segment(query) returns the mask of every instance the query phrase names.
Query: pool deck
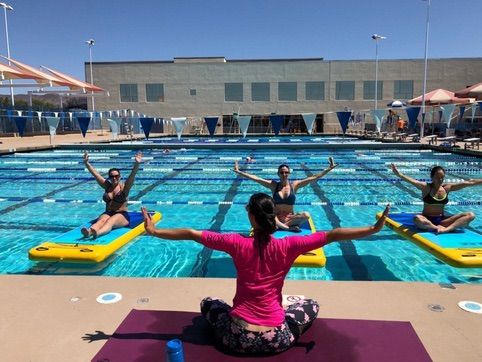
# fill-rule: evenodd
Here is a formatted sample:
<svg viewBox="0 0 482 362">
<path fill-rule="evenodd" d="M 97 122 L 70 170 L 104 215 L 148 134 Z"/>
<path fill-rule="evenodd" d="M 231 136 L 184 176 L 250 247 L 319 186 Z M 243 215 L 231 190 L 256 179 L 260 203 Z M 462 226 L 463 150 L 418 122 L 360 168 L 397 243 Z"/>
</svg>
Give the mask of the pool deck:
<svg viewBox="0 0 482 362">
<path fill-rule="evenodd" d="M 82 338 L 87 334 L 94 334 L 98 331 L 111 335 L 131 309 L 186 311 L 197 312 L 202 298 L 208 295 L 220 297 L 231 302 L 235 289 L 235 279 L 207 279 L 119 278 L 80 276 L 1 275 L 0 280 L 0 305 L 2 309 L 2 322 L 0 326 L 2 361 L 90 361 L 105 343 L 105 339 L 97 340 L 90 343 Z M 410 321 L 425 348 L 434 361 L 482 361 L 482 345 L 479 340 L 482 333 L 482 315 L 467 312 L 459 308 L 457 303 L 463 300 L 482 301 L 482 285 L 455 284 L 456 289 L 443 289 L 437 284 L 396 282 L 286 281 L 284 289 L 285 294 L 304 295 L 317 300 L 321 307 L 319 317 L 328 318 L 374 320 Z M 122 300 L 114 304 L 98 304 L 95 297 L 107 292 L 117 292 L 122 294 Z M 429 305 L 443 306 L 443 311 L 431 311 Z"/>
<path fill-rule="evenodd" d="M 235 279 L 208 279 L 121 278 L 85 276 L 0 275 L 0 305 L 3 311 L 0 325 L 1 355 L 3 361 L 90 361 L 105 343 L 105 339 L 89 343 L 81 337 L 101 331 L 111 335 L 132 308 L 141 309 L 187 311 L 197 312 L 202 298 L 208 295 L 221 297 L 231 302 L 235 289 Z M 410 321 L 433 361 L 482 361 L 482 345 L 479 340 L 482 333 L 482 314 L 468 313 L 457 306 L 458 301 L 470 300 L 482 303 L 482 284 L 455 284 L 455 289 L 442 288 L 439 284 L 398 282 L 286 281 L 284 294 L 304 295 L 319 301 L 321 308 L 319 316 L 326 318 Z M 0 152 L 9 153 L 13 148 L 26 151 L 50 148 L 49 136 L 19 138 L 0 138 Z M 100 135 L 89 132 L 84 140 L 80 134 L 55 136 L 55 144 L 69 144 L 83 142 L 95 143 L 112 139 L 109 134 Z M 106 292 L 120 292 L 124 298 L 117 303 L 104 305 L 96 302 L 96 296 Z M 443 306 L 443 311 L 431 311 L 429 305 Z M 466 275 L 472 275 L 471 269 L 466 269 Z"/>
<path fill-rule="evenodd" d="M 39 136 L 17 137 L 0 137 L 0 155 L 15 152 L 26 152 L 40 150 L 45 150 L 60 147 L 70 148 L 82 145 L 87 149 L 96 148 L 98 143 L 107 143 L 113 140 L 111 132 L 105 131 L 88 131 L 85 138 L 79 133 L 61 135 L 57 135 L 52 139 L 47 135 Z M 283 144 L 279 145 L 275 144 L 224 144 L 185 144 L 174 141 L 172 145 L 162 145 L 164 144 L 142 146 L 138 144 L 112 144 L 103 146 L 110 149 L 119 148 L 131 149 L 134 148 L 150 148 L 154 147 L 161 148 L 169 147 L 176 148 L 194 147 L 209 148 L 222 148 L 227 147 L 231 148 L 260 147 L 286 147 L 297 148 L 301 146 L 308 148 L 350 148 L 354 145 L 349 143 L 339 145 L 329 144 L 304 144 L 296 143 L 291 145 Z M 482 157 L 482 150 L 472 149 L 464 150 L 464 142 L 457 142 L 455 148 L 449 148 L 436 145 L 429 145 L 428 140 L 424 138 L 421 143 L 407 142 L 396 142 L 388 139 L 381 141 L 378 139 L 374 138 L 372 139 L 378 141 L 375 146 L 379 149 L 400 148 L 418 148 L 421 144 L 423 148 L 432 149 L 445 152 L 451 152 L 470 155 L 478 157 Z M 116 141 L 127 141 L 132 140 L 136 141 L 145 139 L 143 135 L 137 134 L 132 138 L 127 135 L 119 135 Z M 356 148 L 369 148 L 373 146 L 366 144 L 360 144 Z M 164 134 L 151 134 L 151 138 L 161 136 Z M 365 137 L 359 137 L 364 140 L 371 139 Z M 352 135 L 347 135 L 347 137 L 357 138 Z"/>
</svg>

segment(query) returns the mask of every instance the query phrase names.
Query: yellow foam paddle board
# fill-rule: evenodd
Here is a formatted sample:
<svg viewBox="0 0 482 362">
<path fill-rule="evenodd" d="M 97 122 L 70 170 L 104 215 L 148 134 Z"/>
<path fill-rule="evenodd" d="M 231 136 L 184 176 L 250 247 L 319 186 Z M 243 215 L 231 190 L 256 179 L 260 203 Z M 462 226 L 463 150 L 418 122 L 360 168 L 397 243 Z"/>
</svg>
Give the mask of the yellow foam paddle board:
<svg viewBox="0 0 482 362">
<path fill-rule="evenodd" d="M 387 216 L 386 225 L 405 238 L 426 250 L 444 262 L 455 267 L 466 268 L 477 268 L 482 267 L 482 235 L 466 228 L 458 229 L 452 232 L 439 234 L 432 232 L 421 230 L 416 227 L 413 220 L 416 213 L 391 213 Z M 377 218 L 380 218 L 381 213 L 377 213 Z"/>
<path fill-rule="evenodd" d="M 295 267 L 307 267 L 320 268 L 325 266 L 326 262 L 326 257 L 322 248 L 317 249 L 301 255 L 296 259 L 293 265 Z M 278 230 L 272 235 L 276 238 L 282 238 L 287 236 L 300 235 L 308 235 L 317 232 L 313 222 L 311 216 L 307 221 L 300 226 L 300 232 L 295 233 L 291 231 Z"/>
<path fill-rule="evenodd" d="M 95 239 L 89 238 L 84 238 L 80 232 L 83 227 L 89 227 L 96 221 L 93 220 L 53 239 L 43 243 L 29 250 L 29 259 L 37 261 L 58 261 L 76 263 L 98 263 L 103 261 L 127 243 L 145 231 L 142 214 L 141 212 L 129 212 L 130 224 L 126 227 L 119 228 L 115 229 L 110 232 Z M 159 212 L 152 212 L 151 215 L 154 223 L 158 222 L 162 217 Z"/>
</svg>

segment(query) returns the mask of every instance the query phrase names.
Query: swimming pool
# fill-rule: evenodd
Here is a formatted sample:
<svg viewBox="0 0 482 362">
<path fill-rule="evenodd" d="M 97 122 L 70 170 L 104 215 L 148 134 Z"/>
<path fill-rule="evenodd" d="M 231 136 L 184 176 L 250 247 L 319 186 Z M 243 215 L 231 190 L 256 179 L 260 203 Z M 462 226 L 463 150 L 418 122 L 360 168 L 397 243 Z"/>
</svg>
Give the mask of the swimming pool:
<svg viewBox="0 0 482 362">
<path fill-rule="evenodd" d="M 318 230 L 342 226 L 353 226 L 373 223 L 375 214 L 390 200 L 395 211 L 412 211 L 421 209 L 419 192 L 406 183 L 401 183 L 390 171 L 390 163 L 395 162 L 402 172 L 419 179 L 427 179 L 431 166 L 438 164 L 446 168 L 446 179 L 450 181 L 482 177 L 482 160 L 473 157 L 427 150 L 381 150 L 359 149 L 332 150 L 234 149 L 199 149 L 173 150 L 168 155 L 159 150 L 144 150 L 144 162 L 131 192 L 131 210 L 137 210 L 141 204 L 163 213 L 162 227 L 188 227 L 223 231 L 246 232 L 249 226 L 244 206 L 252 193 L 266 190 L 256 183 L 239 178 L 231 171 L 235 160 L 243 160 L 247 154 L 253 155 L 257 162 L 244 165 L 251 172 L 268 179 L 276 177 L 277 165 L 287 162 L 292 168 L 292 178 L 302 178 L 326 168 L 328 156 L 333 155 L 340 166 L 324 178 L 298 192 L 297 209 L 310 211 Z M 96 266 L 67 265 L 60 263 L 37 263 L 27 260 L 28 249 L 97 216 L 104 208 L 101 191 L 82 164 L 82 151 L 70 149 L 4 156 L 0 157 L 0 213 L 2 217 L 0 241 L 0 274 L 78 274 L 143 277 L 235 277 L 235 270 L 230 258 L 224 253 L 209 250 L 194 242 L 172 242 L 141 235 L 104 263 Z M 387 227 L 382 232 L 362 241 L 335 243 L 324 248 L 328 263 L 324 269 L 293 268 L 287 277 L 291 279 L 418 281 L 463 283 L 482 283 L 482 269 L 458 269 L 442 263 L 430 254 L 398 236 Z M 482 194 L 480 186 L 451 193 L 449 212 L 474 211 L 477 217 L 470 227 L 480 233 L 482 222 Z M 125 177 L 129 173 L 135 150 L 89 150 L 92 164 L 103 173 L 113 166 L 121 168 Z"/>
</svg>

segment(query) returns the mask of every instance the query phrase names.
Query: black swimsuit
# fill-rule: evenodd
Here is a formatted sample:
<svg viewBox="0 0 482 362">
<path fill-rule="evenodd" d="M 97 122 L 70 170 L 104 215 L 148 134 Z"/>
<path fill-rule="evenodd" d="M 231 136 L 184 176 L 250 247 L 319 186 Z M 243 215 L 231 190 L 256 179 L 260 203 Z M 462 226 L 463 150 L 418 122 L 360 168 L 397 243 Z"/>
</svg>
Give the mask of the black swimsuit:
<svg viewBox="0 0 482 362">
<path fill-rule="evenodd" d="M 109 203 L 114 202 L 120 204 L 124 204 L 127 200 L 127 195 L 123 192 L 125 191 L 120 191 L 119 193 L 115 195 L 111 198 L 107 192 L 103 194 L 103 201 L 107 203 L 105 204 L 111 204 Z"/>
<path fill-rule="evenodd" d="M 103 195 L 103 200 L 106 204 L 106 211 L 114 212 L 114 213 L 119 211 L 115 210 L 110 210 L 108 209 L 112 209 L 112 205 L 116 209 L 120 208 L 123 204 L 127 202 L 128 196 L 129 195 L 123 191 L 125 190 L 121 189 L 117 194 L 115 194 L 111 197 L 107 191 L 108 187 L 106 187 L 106 191 Z"/>
<path fill-rule="evenodd" d="M 292 183 L 289 183 L 290 187 L 290 193 L 288 197 L 286 198 L 282 198 L 279 194 L 279 192 L 282 187 L 280 182 L 277 182 L 276 187 L 273 193 L 273 199 L 275 203 L 275 205 L 279 205 L 283 204 L 288 205 L 294 205 L 296 200 L 296 197 Z"/>
<path fill-rule="evenodd" d="M 432 185 L 434 184 L 430 184 L 430 189 L 428 194 L 423 197 L 423 202 L 429 204 L 434 205 L 438 204 L 439 205 L 445 205 L 449 202 L 448 195 L 447 191 L 443 199 L 437 199 L 433 196 L 431 195 L 432 189 Z"/>
</svg>

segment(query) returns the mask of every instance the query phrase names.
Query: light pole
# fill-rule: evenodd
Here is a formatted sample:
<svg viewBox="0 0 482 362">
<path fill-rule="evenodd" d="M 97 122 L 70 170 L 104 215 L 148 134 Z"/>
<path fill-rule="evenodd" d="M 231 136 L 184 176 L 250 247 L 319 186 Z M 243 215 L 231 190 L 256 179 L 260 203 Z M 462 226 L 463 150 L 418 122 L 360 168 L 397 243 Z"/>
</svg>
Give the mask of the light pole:
<svg viewBox="0 0 482 362">
<path fill-rule="evenodd" d="M 428 48 L 429 30 L 429 26 L 430 10 L 431 0 L 422 0 L 427 1 L 426 24 L 425 43 L 424 66 L 423 92 L 422 95 L 422 114 L 420 134 L 421 140 L 424 136 L 424 127 L 426 111 L 425 106 L 426 83 L 427 81 L 427 64 Z"/>
<path fill-rule="evenodd" d="M 90 39 L 84 42 L 89 45 L 89 51 L 90 71 L 90 82 L 92 86 L 93 84 L 93 77 L 92 58 L 92 47 L 94 46 L 95 42 L 95 40 L 94 39 Z M 95 92 L 91 91 L 92 97 L 91 96 L 93 117 L 94 123 L 95 121 L 95 106 L 94 93 Z M 102 125 L 101 128 L 102 130 Z"/>
<path fill-rule="evenodd" d="M 4 7 L 4 17 L 5 27 L 6 41 L 7 53 L 7 57 L 10 58 L 10 51 L 9 42 L 8 27 L 7 14 L 7 10 L 9 10 L 13 11 L 13 7 L 5 3 L 1 2 L 0 3 L 0 7 Z M 10 78 L 9 82 L 11 86 L 10 87 L 11 100 L 12 108 L 15 104 L 13 89 L 12 85 L 13 83 L 11 79 Z M 10 60 L 8 61 L 9 65 L 11 64 Z"/>
<path fill-rule="evenodd" d="M 375 40 L 376 48 L 375 70 L 375 109 L 377 109 L 378 97 L 378 41 L 386 39 L 386 37 L 377 34 L 373 34 L 371 38 L 374 40 Z"/>
</svg>

